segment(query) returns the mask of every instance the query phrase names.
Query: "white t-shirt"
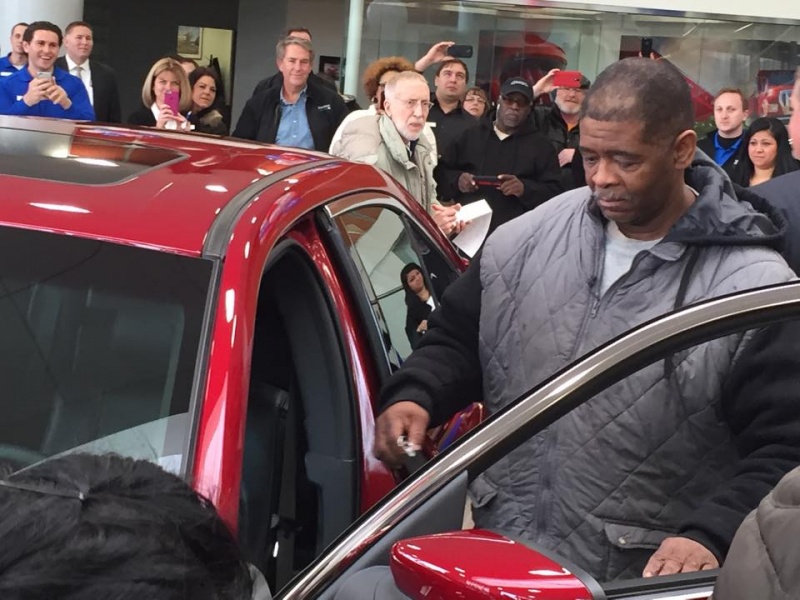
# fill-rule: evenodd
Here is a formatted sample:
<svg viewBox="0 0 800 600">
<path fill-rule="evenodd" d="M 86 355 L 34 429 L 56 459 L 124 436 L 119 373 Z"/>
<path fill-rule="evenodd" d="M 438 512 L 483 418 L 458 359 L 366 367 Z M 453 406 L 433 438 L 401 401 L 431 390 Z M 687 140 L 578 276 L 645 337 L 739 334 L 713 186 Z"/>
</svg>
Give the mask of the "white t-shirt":
<svg viewBox="0 0 800 600">
<path fill-rule="evenodd" d="M 618 226 L 614 221 L 609 221 L 605 229 L 606 233 L 605 240 L 605 254 L 600 293 L 602 297 L 614 283 L 629 271 L 635 258 L 640 252 L 648 250 L 656 245 L 661 239 L 644 241 L 628 238 L 620 231 Z"/>
</svg>

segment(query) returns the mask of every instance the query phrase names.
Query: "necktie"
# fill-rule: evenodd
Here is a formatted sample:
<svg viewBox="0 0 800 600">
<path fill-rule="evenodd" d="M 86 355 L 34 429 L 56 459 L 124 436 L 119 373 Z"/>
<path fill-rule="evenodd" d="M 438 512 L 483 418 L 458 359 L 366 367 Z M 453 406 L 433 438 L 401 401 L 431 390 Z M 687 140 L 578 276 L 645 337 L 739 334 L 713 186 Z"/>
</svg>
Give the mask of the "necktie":
<svg viewBox="0 0 800 600">
<path fill-rule="evenodd" d="M 80 65 L 76 65 L 74 69 L 74 73 L 82 82 L 87 90 L 89 97 L 90 103 L 94 106 L 93 91 L 91 84 L 91 81 L 86 81 L 83 77 L 84 68 Z"/>
</svg>

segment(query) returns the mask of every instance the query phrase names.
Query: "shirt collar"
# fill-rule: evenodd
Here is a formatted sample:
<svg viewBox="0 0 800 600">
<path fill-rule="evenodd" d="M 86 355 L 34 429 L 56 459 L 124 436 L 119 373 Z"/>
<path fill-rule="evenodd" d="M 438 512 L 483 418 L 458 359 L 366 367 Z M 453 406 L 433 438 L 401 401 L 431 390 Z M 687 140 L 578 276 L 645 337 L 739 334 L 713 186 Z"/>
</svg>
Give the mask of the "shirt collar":
<svg viewBox="0 0 800 600">
<path fill-rule="evenodd" d="M 66 63 L 67 61 L 68 71 L 71 73 L 78 65 L 67 55 L 65 55 Z M 81 66 L 85 72 L 90 72 L 90 61 L 88 58 Z"/>
<path fill-rule="evenodd" d="M 290 106 L 294 105 L 285 100 L 283 93 L 283 86 L 281 86 L 280 91 L 280 100 L 283 105 Z M 297 102 L 306 98 L 307 92 L 308 87 L 306 85 L 301 91 L 298 97 Z"/>
</svg>

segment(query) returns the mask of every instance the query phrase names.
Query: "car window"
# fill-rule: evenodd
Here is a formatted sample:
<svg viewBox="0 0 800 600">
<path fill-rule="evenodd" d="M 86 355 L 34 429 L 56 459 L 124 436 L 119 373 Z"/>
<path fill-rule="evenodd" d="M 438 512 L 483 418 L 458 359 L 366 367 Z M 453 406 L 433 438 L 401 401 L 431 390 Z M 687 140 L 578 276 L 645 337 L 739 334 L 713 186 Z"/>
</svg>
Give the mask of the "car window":
<svg viewBox="0 0 800 600">
<path fill-rule="evenodd" d="M 358 263 L 364 285 L 371 297 L 372 308 L 380 322 L 384 323 L 387 329 L 384 341 L 388 353 L 399 355 L 400 362 L 407 357 L 425 334 L 428 316 L 438 306 L 441 295 L 458 273 L 447 260 L 407 217 L 386 206 L 362 206 L 337 216 L 335 220 L 353 259 Z"/>
<path fill-rule="evenodd" d="M 167 419 L 188 412 L 205 305 L 212 267 L 207 261 L 50 233 L 0 227 L 0 376 L 5 386 L 0 402 L 0 462 L 19 468 L 57 454 L 83 447 L 101 446 L 106 450 L 162 462 L 169 455 L 170 469 L 182 464 L 182 455 L 189 433 L 187 421 Z"/>
</svg>

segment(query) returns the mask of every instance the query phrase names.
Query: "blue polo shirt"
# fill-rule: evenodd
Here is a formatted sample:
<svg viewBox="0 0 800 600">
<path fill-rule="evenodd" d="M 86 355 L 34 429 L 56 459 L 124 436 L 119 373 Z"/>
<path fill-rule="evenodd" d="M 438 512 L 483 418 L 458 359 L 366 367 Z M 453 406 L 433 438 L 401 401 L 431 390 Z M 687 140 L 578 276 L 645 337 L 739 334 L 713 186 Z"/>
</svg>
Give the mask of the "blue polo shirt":
<svg viewBox="0 0 800 600">
<path fill-rule="evenodd" d="M 25 68 L 12 75 L 0 79 L 0 114 L 20 116 L 35 116 L 82 120 L 95 120 L 95 114 L 83 82 L 78 78 L 59 68 L 55 68 L 53 74 L 56 84 L 63 88 L 72 102 L 71 107 L 67 110 L 49 100 L 44 100 L 29 108 L 21 98 L 27 93 L 32 77 L 29 70 Z"/>
<path fill-rule="evenodd" d="M 315 146 L 308 121 L 306 110 L 307 88 L 303 88 L 295 104 L 288 104 L 283 97 L 283 90 L 280 91 L 280 98 L 281 116 L 276 137 L 276 143 L 280 145 L 314 150 Z"/>
<path fill-rule="evenodd" d="M 10 54 L 9 54 L 0 58 L 0 76 L 5 77 L 9 76 L 15 73 L 19 70 L 25 67 L 25 66 L 18 68 L 11 63 L 10 58 Z"/>
</svg>

